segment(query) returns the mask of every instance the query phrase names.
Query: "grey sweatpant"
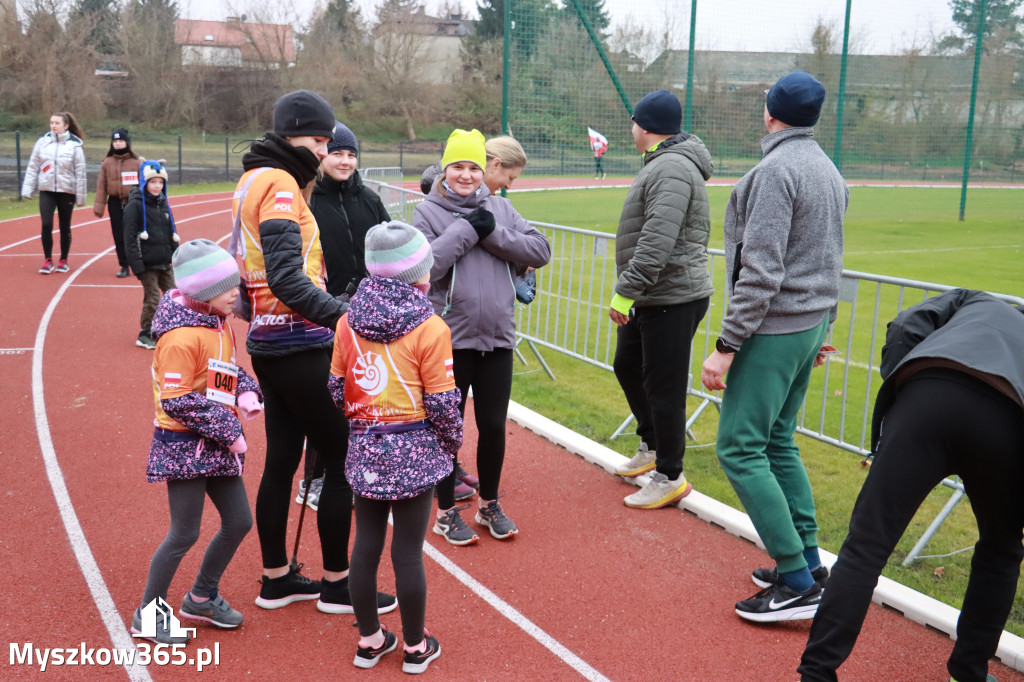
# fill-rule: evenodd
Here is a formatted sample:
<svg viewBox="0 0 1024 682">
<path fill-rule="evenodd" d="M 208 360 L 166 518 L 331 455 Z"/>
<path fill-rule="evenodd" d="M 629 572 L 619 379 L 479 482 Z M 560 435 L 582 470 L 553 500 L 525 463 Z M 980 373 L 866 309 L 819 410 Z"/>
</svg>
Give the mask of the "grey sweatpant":
<svg viewBox="0 0 1024 682">
<path fill-rule="evenodd" d="M 221 526 L 208 546 L 192 589 L 194 596 L 211 597 L 218 588 L 220 578 L 241 542 L 252 526 L 253 519 L 241 476 L 218 476 L 216 477 L 168 481 L 167 485 L 171 524 L 167 535 L 155 552 L 151 562 L 142 605 L 146 605 L 158 596 L 166 600 L 170 584 L 183 557 L 199 538 L 205 495 L 209 496 L 221 517 Z"/>
</svg>

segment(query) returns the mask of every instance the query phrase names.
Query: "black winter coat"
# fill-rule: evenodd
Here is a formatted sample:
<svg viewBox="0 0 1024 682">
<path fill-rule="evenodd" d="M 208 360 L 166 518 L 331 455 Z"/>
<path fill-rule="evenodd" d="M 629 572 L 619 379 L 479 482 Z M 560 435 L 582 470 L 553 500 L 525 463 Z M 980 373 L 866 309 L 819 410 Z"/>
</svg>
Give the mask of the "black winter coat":
<svg viewBox="0 0 1024 682">
<path fill-rule="evenodd" d="M 173 220 L 165 194 L 154 196 L 146 191 L 144 198 L 141 187 L 135 187 L 131 190 L 124 212 L 125 249 L 129 266 L 134 275 L 139 275 L 146 270 L 170 270 L 173 253 L 179 245 L 174 240 Z M 148 233 L 148 239 L 140 239 L 144 228 Z"/>
<path fill-rule="evenodd" d="M 309 203 L 320 231 L 320 239 L 327 271 L 327 291 L 335 297 L 345 293 L 350 283 L 357 286 L 366 275 L 365 258 L 365 235 L 372 226 L 392 220 L 378 195 L 364 185 L 357 170 L 348 180 L 340 181 L 325 175 L 318 179 Z"/>
</svg>

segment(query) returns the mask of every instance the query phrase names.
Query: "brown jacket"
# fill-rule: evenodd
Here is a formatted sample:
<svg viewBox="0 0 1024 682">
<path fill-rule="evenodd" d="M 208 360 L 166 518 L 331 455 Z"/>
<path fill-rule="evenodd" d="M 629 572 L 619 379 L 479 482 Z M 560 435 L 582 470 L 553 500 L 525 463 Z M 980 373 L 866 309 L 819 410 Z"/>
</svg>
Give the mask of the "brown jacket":
<svg viewBox="0 0 1024 682">
<path fill-rule="evenodd" d="M 103 160 L 98 177 L 94 206 L 94 214 L 99 217 L 103 216 L 108 197 L 120 197 L 122 204 L 126 202 L 133 187 L 138 186 L 139 179 L 138 177 L 141 159 L 126 155 L 122 156 L 110 155 Z M 122 184 L 122 173 L 135 173 L 135 183 L 126 185 Z"/>
</svg>

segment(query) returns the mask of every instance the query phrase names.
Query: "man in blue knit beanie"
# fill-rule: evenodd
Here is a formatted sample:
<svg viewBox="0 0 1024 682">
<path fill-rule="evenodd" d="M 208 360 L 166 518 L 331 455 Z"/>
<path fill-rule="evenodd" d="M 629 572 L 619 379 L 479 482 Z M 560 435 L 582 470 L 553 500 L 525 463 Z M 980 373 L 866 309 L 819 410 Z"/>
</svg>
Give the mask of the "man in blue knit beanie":
<svg viewBox="0 0 1024 682">
<path fill-rule="evenodd" d="M 798 412 L 808 388 L 812 368 L 826 361 L 822 346 L 835 315 L 842 267 L 843 223 L 849 191 L 838 170 L 813 138 L 813 125 L 818 119 L 826 91 L 819 81 L 803 71 L 783 76 L 766 94 L 763 118 L 768 135 L 760 140 L 764 158 L 736 184 L 728 203 L 724 222 L 727 284 L 731 294 L 715 350 L 704 362 L 701 379 L 707 390 L 723 390 L 717 441 L 717 457 L 776 566 L 754 569 L 751 580 L 763 590 L 735 605 L 737 615 L 759 623 L 814 618 L 828 572 L 818 557 L 816 513 L 810 484 L 794 439 Z"/>
</svg>

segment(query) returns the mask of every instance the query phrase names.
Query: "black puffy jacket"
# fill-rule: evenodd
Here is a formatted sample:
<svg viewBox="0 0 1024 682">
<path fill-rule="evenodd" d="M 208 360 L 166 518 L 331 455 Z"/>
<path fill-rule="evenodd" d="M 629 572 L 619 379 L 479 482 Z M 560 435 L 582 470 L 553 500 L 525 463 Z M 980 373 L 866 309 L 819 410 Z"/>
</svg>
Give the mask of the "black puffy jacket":
<svg viewBox="0 0 1024 682">
<path fill-rule="evenodd" d="M 162 193 L 156 196 L 146 192 L 144 197 L 140 187 L 136 187 L 131 190 L 124 212 L 125 248 L 129 266 L 134 274 L 138 275 L 147 270 L 170 270 L 172 257 L 178 245 L 174 239 L 175 233 L 172 214 L 166 196 Z M 140 238 L 144 229 L 149 236 L 145 239 Z"/>
</svg>

